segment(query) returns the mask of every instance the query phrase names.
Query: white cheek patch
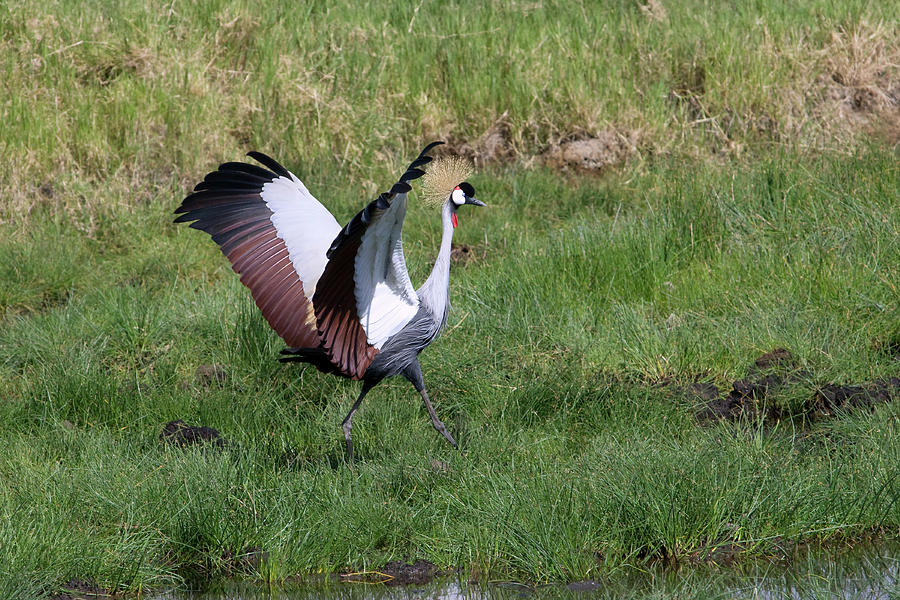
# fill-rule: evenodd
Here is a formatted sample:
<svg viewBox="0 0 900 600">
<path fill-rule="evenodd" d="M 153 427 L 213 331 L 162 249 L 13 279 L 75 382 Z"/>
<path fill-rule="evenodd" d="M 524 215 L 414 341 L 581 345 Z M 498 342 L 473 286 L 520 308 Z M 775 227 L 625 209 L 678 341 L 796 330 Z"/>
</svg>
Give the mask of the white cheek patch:
<svg viewBox="0 0 900 600">
<path fill-rule="evenodd" d="M 458 206 L 462 206 L 465 202 L 465 196 L 462 190 L 458 187 L 453 190 L 451 197 L 452 201 Z"/>
</svg>

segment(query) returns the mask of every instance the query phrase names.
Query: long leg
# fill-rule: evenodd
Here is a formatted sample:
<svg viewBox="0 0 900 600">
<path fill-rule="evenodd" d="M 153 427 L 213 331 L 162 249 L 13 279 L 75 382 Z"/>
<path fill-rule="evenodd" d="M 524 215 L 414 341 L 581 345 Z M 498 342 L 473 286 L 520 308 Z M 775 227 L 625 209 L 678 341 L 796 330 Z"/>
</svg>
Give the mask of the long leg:
<svg viewBox="0 0 900 600">
<path fill-rule="evenodd" d="M 412 383 L 421 396 L 432 421 L 434 427 L 453 447 L 458 448 L 457 443 L 448 431 L 443 423 L 438 417 L 431 403 L 426 391 L 420 365 L 416 358 L 403 372 L 404 376 Z"/>
<path fill-rule="evenodd" d="M 342 423 L 342 427 L 344 434 L 349 462 L 353 463 L 354 457 L 353 446 L 351 437 L 352 423 L 353 416 L 360 406 L 363 399 L 370 389 L 376 385 L 378 381 L 364 380 L 362 389 L 357 399 Z"/>
</svg>

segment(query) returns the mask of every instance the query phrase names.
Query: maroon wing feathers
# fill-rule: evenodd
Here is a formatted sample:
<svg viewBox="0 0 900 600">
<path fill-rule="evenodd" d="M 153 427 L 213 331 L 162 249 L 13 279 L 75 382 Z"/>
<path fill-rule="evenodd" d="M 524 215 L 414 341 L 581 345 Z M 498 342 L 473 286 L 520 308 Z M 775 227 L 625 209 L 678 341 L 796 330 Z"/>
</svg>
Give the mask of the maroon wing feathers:
<svg viewBox="0 0 900 600">
<path fill-rule="evenodd" d="M 175 212 L 180 215 L 175 222 L 191 222 L 190 227 L 208 232 L 231 262 L 234 270 L 248 288 L 267 321 L 288 345 L 296 347 L 318 346 L 319 340 L 312 316 L 312 304 L 304 294 L 303 285 L 290 260 L 288 250 L 271 219 L 272 213 L 261 195 L 263 185 L 288 172 L 271 158 L 257 153 L 250 155 L 278 173 L 254 165 L 233 162 L 220 165 L 219 170 L 208 174 Z"/>
</svg>

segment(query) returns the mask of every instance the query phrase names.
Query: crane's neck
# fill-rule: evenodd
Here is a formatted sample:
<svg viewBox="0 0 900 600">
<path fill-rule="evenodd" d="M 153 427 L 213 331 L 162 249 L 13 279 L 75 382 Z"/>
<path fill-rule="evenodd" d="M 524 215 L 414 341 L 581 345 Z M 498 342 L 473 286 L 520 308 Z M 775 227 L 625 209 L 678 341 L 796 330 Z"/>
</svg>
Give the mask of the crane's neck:
<svg viewBox="0 0 900 600">
<path fill-rule="evenodd" d="M 442 206 L 442 237 L 439 252 L 430 276 L 417 292 L 421 303 L 430 310 L 440 328 L 446 323 L 449 307 L 449 279 L 451 244 L 454 230 L 452 218 L 456 211 L 456 206 L 449 200 Z"/>
</svg>

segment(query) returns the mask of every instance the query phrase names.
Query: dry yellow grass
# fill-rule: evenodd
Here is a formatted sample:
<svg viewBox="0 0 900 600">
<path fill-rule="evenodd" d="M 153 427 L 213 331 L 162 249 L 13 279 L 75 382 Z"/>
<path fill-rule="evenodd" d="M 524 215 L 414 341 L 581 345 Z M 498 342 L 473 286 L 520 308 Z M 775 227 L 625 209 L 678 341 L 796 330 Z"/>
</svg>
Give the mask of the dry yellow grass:
<svg viewBox="0 0 900 600">
<path fill-rule="evenodd" d="M 609 160 L 586 158 L 584 164 L 607 166 L 668 156 L 717 161 L 768 151 L 773 147 L 847 152 L 874 135 L 895 145 L 900 137 L 900 38 L 897 21 L 886 7 L 844 8 L 827 5 L 736 12 L 721 6 L 699 13 L 688 3 L 653 1 L 565 12 L 543 2 L 473 9 L 381 6 L 367 19 L 340 5 L 322 9 L 278 8 L 230 3 L 220 7 L 94 4 L 79 11 L 29 2 L 8 6 L 0 33 L 0 63 L 8 81 L 0 105 L 4 128 L 0 152 L 14 159 L 0 175 L 0 223 L 23 223 L 37 206 L 83 222 L 88 230 L 96 214 L 121 203 L 133 207 L 160 193 L 158 186 L 186 185 L 217 161 L 232 160 L 255 148 L 279 156 L 303 175 L 336 168 L 361 192 L 372 194 L 386 175 L 431 139 L 442 139 L 481 168 L 493 163 L 515 161 L 522 166 L 557 165 L 573 141 L 610 146 Z"/>
</svg>

